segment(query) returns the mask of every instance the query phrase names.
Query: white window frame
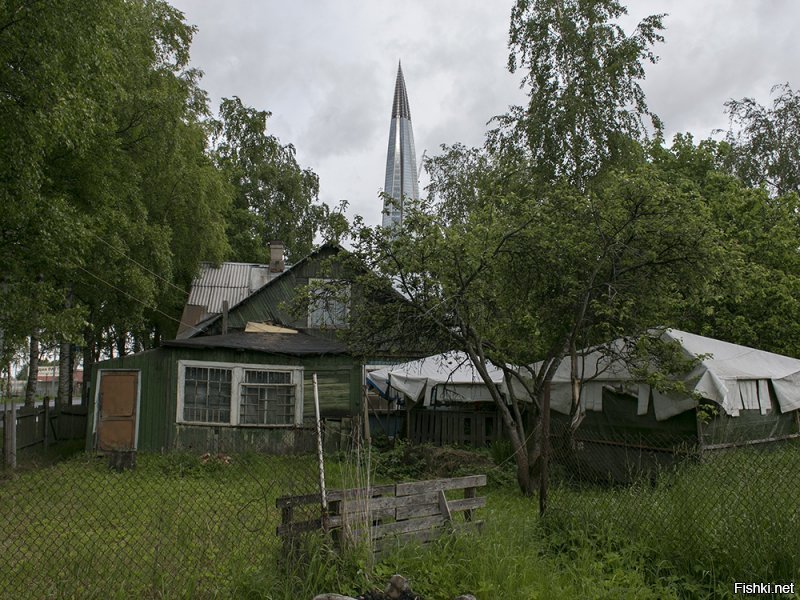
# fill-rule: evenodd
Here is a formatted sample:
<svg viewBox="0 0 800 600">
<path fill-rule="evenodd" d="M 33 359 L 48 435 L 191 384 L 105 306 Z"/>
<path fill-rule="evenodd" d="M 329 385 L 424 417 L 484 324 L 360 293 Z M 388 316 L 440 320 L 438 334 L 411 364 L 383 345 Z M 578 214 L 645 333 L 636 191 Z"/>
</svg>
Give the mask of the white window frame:
<svg viewBox="0 0 800 600">
<path fill-rule="evenodd" d="M 176 423 L 212 427 L 216 426 L 254 428 L 288 428 L 302 425 L 304 400 L 303 395 L 303 382 L 304 370 L 302 366 L 288 365 L 253 364 L 190 360 L 178 360 Z M 282 372 L 292 372 L 292 380 L 295 390 L 294 422 L 290 424 L 240 424 L 241 387 L 244 382 L 244 373 L 247 370 Z M 231 399 L 230 422 L 214 422 L 190 421 L 183 418 L 184 412 L 185 376 L 187 367 L 211 368 L 228 369 L 232 370 L 231 379 Z"/>
<path fill-rule="evenodd" d="M 321 309 L 323 313 L 327 314 L 332 322 L 334 318 L 330 318 L 330 311 L 325 307 L 318 307 L 313 296 L 314 290 L 320 287 L 336 282 L 338 280 L 326 278 L 309 278 L 308 282 L 310 293 L 309 303 L 307 317 L 307 324 L 308 328 L 333 329 L 345 329 L 349 328 L 350 309 L 350 291 L 348 285 L 347 297 L 347 301 L 342 302 L 344 315 L 343 323 L 339 324 L 334 322 L 328 323 L 312 323 L 312 313 L 316 312 Z M 336 300 L 337 304 L 340 301 Z"/>
</svg>

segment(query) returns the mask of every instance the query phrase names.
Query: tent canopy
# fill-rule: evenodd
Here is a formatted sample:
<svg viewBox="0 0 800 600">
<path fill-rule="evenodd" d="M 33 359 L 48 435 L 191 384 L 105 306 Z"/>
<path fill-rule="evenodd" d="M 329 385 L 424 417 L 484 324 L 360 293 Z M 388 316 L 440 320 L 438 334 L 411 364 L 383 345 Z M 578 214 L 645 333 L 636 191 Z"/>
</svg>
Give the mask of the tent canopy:
<svg viewBox="0 0 800 600">
<path fill-rule="evenodd" d="M 769 386 L 771 382 L 781 413 L 800 409 L 800 360 L 669 328 L 660 336 L 663 341 L 678 343 L 687 357 L 700 359 L 695 368 L 683 378 L 687 390 L 715 403 L 731 416 L 738 416 L 741 409 L 759 409 L 764 414 L 771 410 Z M 617 353 L 596 349 L 586 351 L 578 362 L 579 376 L 584 383 L 581 387 L 581 410 L 602 410 L 602 385 L 621 385 L 634 388 L 639 400 L 639 414 L 646 413 L 651 390 L 646 384 L 636 381 L 625 361 L 617 357 Z M 569 358 L 565 358 L 559 365 L 552 381 L 551 394 L 551 407 L 560 412 L 569 413 L 571 402 L 571 373 Z M 663 394 L 653 389 L 652 394 L 657 420 L 663 420 L 695 407 L 697 402 L 689 395 Z M 621 350 L 625 341 L 616 340 L 608 345 L 612 350 Z"/>
<path fill-rule="evenodd" d="M 389 387 L 403 394 L 415 403 L 422 401 L 424 406 L 430 406 L 434 400 L 448 402 L 493 402 L 492 397 L 478 371 L 466 353 L 457 351 L 451 351 L 444 353 L 405 363 L 386 367 L 367 374 L 367 382 L 385 396 L 389 394 Z M 504 393 L 507 389 L 502 370 L 491 363 L 487 363 L 487 369 L 493 383 Z"/>
</svg>

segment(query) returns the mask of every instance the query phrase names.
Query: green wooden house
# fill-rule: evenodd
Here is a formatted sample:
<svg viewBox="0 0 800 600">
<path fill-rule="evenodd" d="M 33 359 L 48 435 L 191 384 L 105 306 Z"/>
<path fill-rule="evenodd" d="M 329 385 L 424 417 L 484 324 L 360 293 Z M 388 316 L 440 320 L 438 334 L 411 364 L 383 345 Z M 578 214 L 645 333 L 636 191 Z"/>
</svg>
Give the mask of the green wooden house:
<svg viewBox="0 0 800 600">
<path fill-rule="evenodd" d="M 312 379 L 317 376 L 320 408 L 330 443 L 336 443 L 336 437 L 344 438 L 361 412 L 365 364 L 350 354 L 345 345 L 336 339 L 335 329 L 347 326 L 349 304 L 340 298 L 322 306 L 318 301 L 310 302 L 302 315 L 292 308 L 299 293 L 336 276 L 336 255 L 344 250 L 329 243 L 288 269 L 282 266 L 282 246 L 269 265 L 249 265 L 250 269 L 210 267 L 195 282 L 177 339 L 165 342 L 159 348 L 94 364 L 92 375 L 90 417 L 87 432 L 87 448 L 95 450 L 132 449 L 155 451 L 174 449 L 228 452 L 248 450 L 283 453 L 313 449 L 315 413 Z M 238 278 L 226 277 L 236 270 L 246 274 Z M 257 288 L 243 290 L 255 281 Z"/>
</svg>

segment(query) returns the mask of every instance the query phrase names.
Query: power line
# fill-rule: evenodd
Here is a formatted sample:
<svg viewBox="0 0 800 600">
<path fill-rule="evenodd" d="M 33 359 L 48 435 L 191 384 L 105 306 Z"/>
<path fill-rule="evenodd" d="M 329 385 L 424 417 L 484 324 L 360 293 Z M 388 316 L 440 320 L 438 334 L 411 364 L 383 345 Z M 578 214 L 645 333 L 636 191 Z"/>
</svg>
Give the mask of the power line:
<svg viewBox="0 0 800 600">
<path fill-rule="evenodd" d="M 89 231 L 90 234 L 138 266 L 146 271 L 182 293 L 185 294 L 186 290 L 181 288 L 165 278 L 151 270 L 131 257 L 122 250 L 118 248 L 100 236 L 93 232 Z"/>
<path fill-rule="evenodd" d="M 190 328 L 198 332 L 202 330 L 192 325 L 189 325 L 178 319 L 166 313 L 155 307 L 150 306 L 142 300 L 132 295 L 127 292 L 86 269 L 79 265 L 75 265 L 79 269 L 92 277 L 144 306 L 148 309 L 158 313 L 167 318 L 179 324 Z"/>
</svg>

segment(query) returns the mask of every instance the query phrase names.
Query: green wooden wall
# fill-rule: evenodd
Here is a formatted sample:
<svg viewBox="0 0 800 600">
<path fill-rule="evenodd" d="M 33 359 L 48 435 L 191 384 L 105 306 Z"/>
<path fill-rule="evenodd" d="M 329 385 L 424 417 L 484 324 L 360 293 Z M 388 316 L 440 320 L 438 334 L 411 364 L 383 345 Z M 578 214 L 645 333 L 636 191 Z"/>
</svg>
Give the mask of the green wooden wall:
<svg viewBox="0 0 800 600">
<path fill-rule="evenodd" d="M 248 322 L 259 322 L 270 321 L 290 327 L 307 329 L 307 315 L 296 313 L 291 305 L 297 289 L 308 285 L 311 278 L 336 278 L 338 271 L 335 264 L 327 262 L 335 253 L 334 249 L 326 248 L 319 251 L 315 257 L 302 262 L 283 274 L 230 310 L 228 320 L 229 330 L 242 330 Z M 207 335 L 217 335 L 222 333 L 222 323 L 219 319 L 208 328 Z M 335 334 L 331 330 L 328 334 Z"/>
<path fill-rule="evenodd" d="M 176 424 L 178 373 L 178 360 L 192 360 L 241 364 L 290 365 L 303 367 L 304 419 L 310 427 L 313 423 L 314 407 L 313 402 L 312 373 L 318 373 L 321 416 L 326 419 L 339 419 L 359 414 L 361 398 L 361 367 L 352 357 L 339 355 L 326 356 L 296 357 L 228 349 L 159 348 L 154 350 L 98 363 L 92 369 L 90 406 L 87 430 L 87 450 L 94 446 L 93 434 L 95 391 L 98 369 L 134 369 L 140 371 L 140 403 L 138 445 L 139 450 L 161 451 L 179 447 L 210 451 L 221 449 L 247 449 L 280 452 L 290 448 L 299 450 L 307 446 L 307 440 L 300 434 L 287 435 L 286 430 L 228 426 L 189 426 Z"/>
</svg>

